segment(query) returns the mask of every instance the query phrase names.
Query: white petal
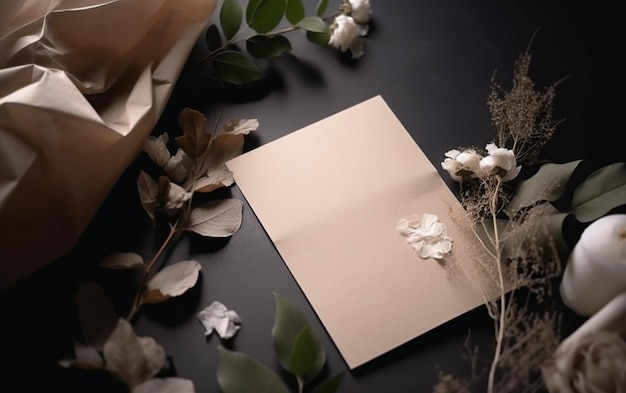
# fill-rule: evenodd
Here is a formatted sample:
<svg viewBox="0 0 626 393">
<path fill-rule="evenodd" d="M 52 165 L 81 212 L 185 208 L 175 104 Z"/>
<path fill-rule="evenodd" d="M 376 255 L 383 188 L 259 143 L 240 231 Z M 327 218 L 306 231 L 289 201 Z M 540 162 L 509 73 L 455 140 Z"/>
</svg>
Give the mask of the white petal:
<svg viewBox="0 0 626 393">
<path fill-rule="evenodd" d="M 430 258 L 441 259 L 451 251 L 452 247 L 452 239 L 448 236 L 446 226 L 440 222 L 437 216 L 432 214 L 423 214 L 420 223 L 410 222 L 405 219 L 400 220 L 397 225 L 397 229 L 402 235 L 407 236 L 407 241 L 420 257 L 425 259 Z"/>
</svg>

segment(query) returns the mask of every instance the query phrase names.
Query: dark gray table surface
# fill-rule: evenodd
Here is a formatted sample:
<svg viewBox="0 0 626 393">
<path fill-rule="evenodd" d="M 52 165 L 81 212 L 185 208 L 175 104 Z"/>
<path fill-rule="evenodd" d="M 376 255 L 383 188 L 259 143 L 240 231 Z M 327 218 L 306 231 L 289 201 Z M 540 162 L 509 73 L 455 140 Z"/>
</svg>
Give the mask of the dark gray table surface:
<svg viewBox="0 0 626 393">
<path fill-rule="evenodd" d="M 409 0 L 372 0 L 374 13 L 369 36 L 365 40 L 365 57 L 353 62 L 329 48 L 314 46 L 297 33 L 290 35 L 293 53 L 274 60 L 270 79 L 244 88 L 214 89 L 193 69 L 184 70 L 154 133 L 178 131 L 177 114 L 183 106 L 204 112 L 211 121 L 232 116 L 259 119 L 260 128 L 246 140 L 246 151 L 255 148 L 380 93 L 453 190 L 455 186 L 438 164 L 451 147 L 484 144 L 494 137 L 486 102 L 491 77 L 496 69 L 498 81 L 509 87 L 515 58 L 525 50 L 535 30 L 540 29 L 530 49 L 533 56 L 531 75 L 539 87 L 568 76 L 558 89 L 555 114 L 565 119 L 545 153 L 551 161 L 564 162 L 581 158 L 596 166 L 624 159 L 617 115 L 617 6 L 608 1 L 524 0 L 453 0 L 431 1 Z M 217 392 L 216 371 L 218 336 L 206 337 L 194 314 L 217 299 L 238 312 L 245 324 L 228 347 L 248 353 L 271 368 L 280 370 L 273 352 L 270 333 L 274 315 L 273 292 L 279 292 L 296 304 L 308 317 L 320 333 L 328 355 L 327 373 L 335 373 L 346 366 L 248 204 L 244 204 L 243 226 L 231 239 L 206 241 L 194 236 L 182 236 L 165 259 L 171 261 L 193 258 L 202 263 L 201 282 L 187 294 L 157 308 L 147 308 L 139 317 L 135 328 L 140 335 L 151 336 L 164 346 L 179 376 L 193 380 L 197 392 Z M 99 376 L 68 372 L 55 365 L 55 360 L 70 348 L 75 329 L 73 297 L 76 285 L 87 276 L 94 256 L 111 251 L 136 251 L 149 256 L 158 242 L 136 196 L 135 179 L 146 159 L 141 155 L 120 179 L 73 252 L 1 295 L 0 347 L 2 391 L 39 391 L 39 385 L 59 391 L 110 391 L 111 385 Z M 468 363 L 458 355 L 469 330 L 487 360 L 493 343 L 493 325 L 482 306 L 346 374 L 339 392 L 429 392 L 436 382 L 439 370 L 467 376 Z M 564 331 L 573 329 L 582 320 L 564 311 Z M 220 193 L 244 199 L 237 186 Z"/>
</svg>

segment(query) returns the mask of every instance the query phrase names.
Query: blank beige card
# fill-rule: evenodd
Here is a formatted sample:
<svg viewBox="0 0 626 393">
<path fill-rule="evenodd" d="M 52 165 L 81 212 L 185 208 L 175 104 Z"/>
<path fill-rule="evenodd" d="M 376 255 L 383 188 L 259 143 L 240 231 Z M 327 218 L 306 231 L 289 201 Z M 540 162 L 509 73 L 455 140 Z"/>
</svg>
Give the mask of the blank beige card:
<svg viewBox="0 0 626 393">
<path fill-rule="evenodd" d="M 228 161 L 227 166 L 234 173 L 235 181 L 268 234 L 349 367 L 353 369 L 389 351 L 482 303 L 481 294 L 460 274 L 459 263 L 466 263 L 473 244 L 472 235 L 458 224 L 462 208 L 435 169 L 381 97 L 377 96 Z M 453 242 L 452 252 L 444 260 L 422 259 L 395 227 L 399 220 L 420 217 L 425 213 L 434 214 L 444 223 Z"/>
</svg>

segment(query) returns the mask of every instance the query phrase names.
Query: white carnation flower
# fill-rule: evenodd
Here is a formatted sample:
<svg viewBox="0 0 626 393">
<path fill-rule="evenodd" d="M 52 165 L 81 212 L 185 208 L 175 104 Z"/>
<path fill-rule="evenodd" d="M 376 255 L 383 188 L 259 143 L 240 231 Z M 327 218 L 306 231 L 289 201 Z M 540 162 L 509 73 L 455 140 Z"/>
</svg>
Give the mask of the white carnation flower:
<svg viewBox="0 0 626 393">
<path fill-rule="evenodd" d="M 360 37 L 365 35 L 367 33 L 367 29 L 358 25 L 353 18 L 342 14 L 336 17 L 333 24 L 331 26 L 332 33 L 328 44 L 339 49 L 343 52 L 350 50 L 353 58 L 359 58 L 363 56 L 364 52 L 364 45 Z"/>
<path fill-rule="evenodd" d="M 368 23 L 370 20 L 372 12 L 370 2 L 370 0 L 349 0 L 350 10 L 350 15 L 354 20 L 357 23 L 361 24 Z"/>
<path fill-rule="evenodd" d="M 501 148 L 492 143 L 485 146 L 489 155 L 481 159 L 479 164 L 482 171 L 498 175 L 502 178 L 502 181 L 506 181 L 513 180 L 519 173 L 521 169 L 521 166 L 517 166 L 515 155 L 513 151 L 505 148 Z"/>
</svg>

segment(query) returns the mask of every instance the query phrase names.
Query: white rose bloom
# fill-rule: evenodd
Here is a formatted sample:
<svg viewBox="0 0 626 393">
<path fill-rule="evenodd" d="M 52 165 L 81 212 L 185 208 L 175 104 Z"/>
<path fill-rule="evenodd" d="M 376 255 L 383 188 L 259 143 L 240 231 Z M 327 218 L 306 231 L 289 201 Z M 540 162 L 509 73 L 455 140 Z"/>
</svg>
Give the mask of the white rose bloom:
<svg viewBox="0 0 626 393">
<path fill-rule="evenodd" d="M 354 20 L 356 22 L 360 24 L 368 23 L 370 20 L 372 12 L 371 9 L 370 0 L 349 0 L 350 8 L 350 14 Z"/>
<path fill-rule="evenodd" d="M 573 341 L 568 340 L 559 346 L 552 358 L 548 359 L 542 367 L 542 373 L 546 386 L 551 393 L 589 393 L 593 392 L 616 393 L 622 393 L 626 391 L 626 342 L 616 332 L 598 331 L 586 334 Z"/>
<path fill-rule="evenodd" d="M 513 151 L 505 148 L 500 148 L 492 143 L 486 146 L 488 156 L 481 159 L 479 164 L 481 170 L 487 173 L 492 173 L 501 176 L 502 181 L 506 181 L 513 180 L 519 173 L 521 169 L 521 166 L 517 166 L 515 155 Z"/>
<path fill-rule="evenodd" d="M 339 49 L 343 52 L 350 50 L 353 58 L 360 58 L 364 53 L 363 43 L 360 37 L 366 34 L 366 31 L 357 24 L 353 18 L 342 14 L 336 17 L 334 22 L 331 27 L 332 33 L 328 44 Z"/>
<path fill-rule="evenodd" d="M 482 157 L 475 149 L 466 149 L 462 152 L 458 150 L 454 149 L 445 153 L 446 159 L 441 164 L 443 169 L 446 170 L 455 181 L 460 182 L 476 177 Z"/>
</svg>

